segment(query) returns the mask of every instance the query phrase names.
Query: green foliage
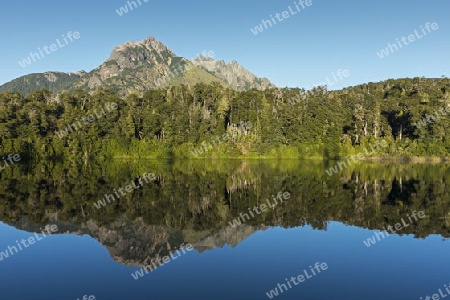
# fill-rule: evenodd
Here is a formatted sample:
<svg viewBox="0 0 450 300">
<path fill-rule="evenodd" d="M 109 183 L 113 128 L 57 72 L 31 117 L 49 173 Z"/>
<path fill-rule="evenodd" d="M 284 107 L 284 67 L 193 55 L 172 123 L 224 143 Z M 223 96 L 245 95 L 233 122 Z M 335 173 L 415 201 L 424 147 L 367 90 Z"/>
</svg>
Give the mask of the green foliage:
<svg viewBox="0 0 450 300">
<path fill-rule="evenodd" d="M 251 226 L 282 226 L 286 228 L 307 225 L 324 230 L 330 220 L 372 229 L 380 229 L 399 222 L 401 217 L 419 211 L 426 212 L 426 218 L 403 229 L 399 234 L 413 234 L 417 237 L 424 237 L 431 234 L 449 237 L 450 232 L 448 195 L 450 191 L 446 183 L 450 181 L 449 165 L 437 164 L 400 164 L 396 163 L 356 164 L 342 171 L 342 176 L 329 177 L 324 171 L 322 162 L 311 160 L 288 160 L 268 159 L 261 162 L 250 160 L 178 160 L 170 161 L 149 159 L 138 162 L 123 160 L 109 160 L 99 164 L 95 162 L 59 163 L 52 161 L 40 162 L 33 167 L 27 168 L 23 164 L 0 172 L 0 218 L 3 222 L 14 225 L 20 225 L 27 221 L 39 225 L 46 225 L 54 215 L 63 226 L 73 225 L 85 230 L 91 230 L 86 224 L 92 222 L 98 226 L 116 226 L 124 230 L 127 225 L 132 232 L 151 236 L 151 230 L 136 230 L 136 225 L 160 227 L 200 233 L 200 231 L 217 232 L 225 227 L 245 209 L 270 201 L 277 192 L 289 192 L 292 198 L 245 222 Z M 130 184 L 130 180 L 145 173 L 154 173 L 157 179 L 97 210 L 94 204 L 115 189 Z"/>
<path fill-rule="evenodd" d="M 110 90 L 98 89 L 93 95 L 80 90 L 55 96 L 49 90 L 36 90 L 24 97 L 18 93 L 0 93 L 0 147 L 3 152 L 16 152 L 33 159 L 54 158 L 71 160 L 93 158 L 101 159 L 114 157 L 143 158 L 179 157 L 194 158 L 191 152 L 201 147 L 198 157 L 294 157 L 298 158 L 321 157 L 332 159 L 348 155 L 353 155 L 383 139 L 389 142 L 389 147 L 371 153 L 377 156 L 447 156 L 450 149 L 450 139 L 447 133 L 450 129 L 450 119 L 446 112 L 450 99 L 450 80 L 445 78 L 437 79 L 414 78 L 371 83 L 338 91 L 327 92 L 325 86 L 308 91 L 284 88 L 261 91 L 254 89 L 247 91 L 237 92 L 218 83 L 174 86 L 146 91 L 142 97 L 133 94 L 123 99 Z M 100 111 L 105 103 L 117 102 L 118 108 L 62 138 L 56 134 L 95 110 Z M 251 128 L 236 134 L 236 129 L 244 121 L 252 124 Z M 229 135 L 229 139 L 217 142 L 224 135 Z"/>
<path fill-rule="evenodd" d="M 73 84 L 78 81 L 83 73 L 77 74 L 73 73 L 51 72 L 31 74 L 17 78 L 1 86 L 0 87 L 0 93 L 8 91 L 14 91 L 18 92 L 23 95 L 26 95 L 36 90 L 42 89 L 46 89 L 52 92 L 56 93 L 69 88 Z"/>
</svg>

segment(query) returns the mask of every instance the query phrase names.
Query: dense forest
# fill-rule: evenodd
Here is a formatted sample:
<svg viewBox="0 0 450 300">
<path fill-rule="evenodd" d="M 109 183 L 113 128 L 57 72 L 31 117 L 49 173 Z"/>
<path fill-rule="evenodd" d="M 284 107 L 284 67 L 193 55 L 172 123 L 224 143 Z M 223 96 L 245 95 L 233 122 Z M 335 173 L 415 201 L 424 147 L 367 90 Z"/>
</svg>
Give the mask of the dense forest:
<svg viewBox="0 0 450 300">
<path fill-rule="evenodd" d="M 447 200 L 450 186 L 445 185 L 450 177 L 449 169 L 443 165 L 382 163 L 357 165 L 345 170 L 341 177 L 329 177 L 323 172 L 322 162 L 295 160 L 266 160 L 262 163 L 251 160 L 234 160 L 214 161 L 192 160 L 187 163 L 177 159 L 172 163 L 151 159 L 139 164 L 118 160 L 98 164 L 94 163 L 66 164 L 48 162 L 40 164 L 31 170 L 22 165 L 17 169 L 10 168 L 1 173 L 0 200 L 0 221 L 14 225 L 24 218 L 35 224 L 45 224 L 57 216 L 57 221 L 79 225 L 92 221 L 101 226 L 105 226 L 124 216 L 129 222 L 142 221 L 146 224 L 184 230 L 218 232 L 241 213 L 268 200 L 280 191 L 290 191 L 291 198 L 246 222 L 246 225 L 257 226 L 261 225 L 291 227 L 309 225 L 316 229 L 326 230 L 328 221 L 335 221 L 371 229 L 379 229 L 397 222 L 413 211 L 425 211 L 427 218 L 408 227 L 399 234 L 414 234 L 419 238 L 435 233 L 450 238 L 450 204 Z M 155 174 L 157 179 L 98 210 L 94 204 L 107 193 L 145 172 Z"/>
<path fill-rule="evenodd" d="M 386 140 L 389 146 L 373 154 L 377 156 L 448 156 L 450 143 L 446 133 L 450 128 L 450 118 L 446 117 L 450 101 L 450 79 L 444 78 L 436 79 L 414 78 L 371 83 L 329 92 L 325 86 L 306 91 L 298 88 L 282 88 L 259 91 L 255 89 L 239 92 L 224 87 L 218 83 L 176 86 L 145 92 L 142 97 L 133 94 L 123 98 L 108 90 L 100 89 L 92 94 L 79 90 L 72 93 L 53 94 L 46 90 L 35 91 L 25 96 L 18 93 L 3 92 L 0 96 L 0 153 L 19 153 L 22 157 L 35 160 L 52 158 L 56 160 L 103 159 L 123 157 L 141 158 L 160 157 L 177 157 L 194 158 L 193 150 L 203 148 L 202 154 L 196 157 L 290 157 L 307 158 L 316 157 L 335 158 L 356 153 L 381 139 Z M 92 114 L 96 120 L 85 123 L 65 136 L 61 135 L 61 131 Z M 96 117 L 94 112 L 99 111 L 108 103 L 116 103 L 118 108 Z M 220 143 L 212 142 L 225 135 L 230 138 Z M 252 124 L 244 128 L 239 124 Z"/>
</svg>

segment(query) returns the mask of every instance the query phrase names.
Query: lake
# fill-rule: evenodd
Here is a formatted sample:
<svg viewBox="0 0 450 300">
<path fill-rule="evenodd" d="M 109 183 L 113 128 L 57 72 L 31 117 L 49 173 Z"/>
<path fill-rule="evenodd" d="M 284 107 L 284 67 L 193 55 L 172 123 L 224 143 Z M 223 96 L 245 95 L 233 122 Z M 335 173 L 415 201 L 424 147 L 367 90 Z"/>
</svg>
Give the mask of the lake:
<svg viewBox="0 0 450 300">
<path fill-rule="evenodd" d="M 329 177 L 325 172 L 334 162 L 291 160 L 187 160 L 161 161 L 146 160 L 141 162 L 117 161 L 66 163 L 49 162 L 32 165 L 18 164 L 1 172 L 0 199 L 0 269 L 3 300 L 43 299 L 78 299 L 133 300 L 156 299 L 374 299 L 441 299 L 450 293 L 450 243 L 450 200 L 450 169 L 444 164 L 370 163 L 356 164 Z"/>
</svg>

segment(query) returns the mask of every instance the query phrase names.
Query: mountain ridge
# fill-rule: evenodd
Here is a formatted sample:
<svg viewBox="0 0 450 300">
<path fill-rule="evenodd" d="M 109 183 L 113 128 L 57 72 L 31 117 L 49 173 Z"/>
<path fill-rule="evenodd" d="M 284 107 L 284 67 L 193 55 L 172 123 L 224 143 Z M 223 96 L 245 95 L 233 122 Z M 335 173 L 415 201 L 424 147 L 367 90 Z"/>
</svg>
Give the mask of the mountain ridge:
<svg viewBox="0 0 450 300">
<path fill-rule="evenodd" d="M 200 56 L 195 59 L 188 59 L 176 55 L 168 46 L 150 36 L 142 40 L 135 42 L 129 41 L 114 48 L 107 59 L 94 69 L 88 72 L 82 71 L 65 73 L 56 71 L 30 74 L 14 79 L 0 86 L 0 92 L 17 92 L 26 95 L 36 90 L 45 88 L 54 93 L 71 92 L 80 89 L 92 93 L 101 87 L 111 89 L 120 95 L 125 96 L 133 93 L 142 95 L 147 90 L 182 84 L 192 86 L 198 83 L 208 84 L 215 81 L 224 86 L 230 87 L 238 91 L 248 90 L 254 88 L 261 90 L 276 87 L 266 78 L 259 78 L 239 64 L 234 60 L 228 64 L 221 60 L 215 60 L 210 57 Z"/>
</svg>

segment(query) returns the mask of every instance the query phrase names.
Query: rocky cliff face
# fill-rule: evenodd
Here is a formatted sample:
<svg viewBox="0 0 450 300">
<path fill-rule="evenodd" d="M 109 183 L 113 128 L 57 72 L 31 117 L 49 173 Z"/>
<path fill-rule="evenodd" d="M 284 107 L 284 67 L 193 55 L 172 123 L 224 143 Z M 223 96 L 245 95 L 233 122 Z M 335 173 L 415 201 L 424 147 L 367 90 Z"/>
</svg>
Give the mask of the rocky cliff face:
<svg viewBox="0 0 450 300">
<path fill-rule="evenodd" d="M 106 227 L 99 227 L 94 222 L 90 221 L 86 223 L 86 227 L 81 230 L 92 236 L 107 248 L 112 258 L 116 261 L 126 265 L 133 265 L 144 266 L 149 264 L 153 258 L 166 256 L 178 249 L 182 244 L 186 245 L 188 243 L 192 244 L 195 250 L 201 253 L 202 252 L 216 248 L 221 248 L 227 245 L 234 247 L 258 230 L 264 230 L 268 227 L 260 226 L 257 228 L 250 226 L 244 224 L 236 228 L 226 227 L 215 233 L 208 231 L 201 232 L 181 231 L 159 226 L 153 226 L 147 225 L 140 221 L 132 223 L 124 219 L 114 222 Z"/>
<path fill-rule="evenodd" d="M 194 64 L 203 68 L 212 74 L 216 77 L 224 81 L 234 89 L 240 91 L 248 90 L 254 88 L 260 90 L 264 90 L 270 88 L 275 87 L 268 79 L 264 78 L 259 78 L 246 69 L 240 65 L 234 60 L 231 63 L 227 64 L 222 60 L 218 61 L 211 58 L 201 55 L 192 61 Z"/>
<path fill-rule="evenodd" d="M 132 93 L 141 94 L 147 90 L 180 84 L 193 85 L 197 83 L 210 83 L 214 81 L 223 82 L 201 68 L 197 67 L 183 57 L 178 57 L 173 51 L 153 37 L 149 37 L 139 42 L 128 42 L 115 48 L 112 52 L 108 60 L 85 76 L 80 81 L 74 85 L 73 89 L 79 88 L 92 91 L 99 87 L 106 87 L 116 91 L 123 96 Z"/>
<path fill-rule="evenodd" d="M 216 233 L 212 234 L 210 232 L 203 237 L 197 240 L 190 242 L 199 253 L 216 248 L 221 248 L 228 245 L 234 248 L 241 242 L 256 232 L 260 230 L 265 230 L 269 227 L 265 226 L 258 226 L 254 227 L 243 224 L 238 227 L 233 228 L 231 227 L 226 227 Z"/>
<path fill-rule="evenodd" d="M 140 95 L 147 90 L 182 84 L 191 86 L 200 83 L 220 82 L 223 86 L 227 86 L 239 91 L 255 88 L 261 90 L 274 86 L 266 79 L 257 77 L 234 61 L 228 64 L 223 61 L 216 61 L 208 57 L 200 56 L 196 59 L 191 61 L 176 55 L 173 51 L 153 37 L 149 37 L 139 42 L 128 42 L 118 46 L 113 50 L 108 59 L 95 69 L 88 73 L 83 71 L 76 73 L 65 73 L 51 72 L 36 74 L 31 74 L 12 81 L 0 87 L 0 91 L 18 91 L 24 94 L 40 89 L 48 89 L 54 93 L 59 93 L 63 91 L 73 91 L 80 89 L 91 92 L 100 87 L 108 88 L 123 96 L 133 93 Z"/>
<path fill-rule="evenodd" d="M 117 262 L 127 265 L 136 265 L 140 266 L 150 264 L 151 259 L 167 255 L 172 249 L 172 251 L 183 243 L 182 236 L 166 228 L 159 226 L 152 226 L 146 225 L 142 222 L 131 223 L 124 219 L 120 219 L 112 223 L 106 227 L 98 226 L 94 221 L 88 221 L 82 229 L 83 232 L 90 235 L 107 248 L 112 258 Z"/>
<path fill-rule="evenodd" d="M 174 62 L 176 55 L 166 46 L 152 37 L 150 37 L 138 42 L 128 42 L 115 48 L 108 59 L 98 67 L 82 78 L 74 87 L 90 90 L 93 90 L 98 87 L 103 86 L 122 91 L 126 94 L 133 92 L 141 92 L 158 86 L 156 79 L 167 75 L 170 71 L 170 67 Z"/>
<path fill-rule="evenodd" d="M 57 225 L 59 230 L 54 234 L 73 234 L 80 235 L 87 234 L 91 236 L 104 246 L 116 262 L 126 265 L 144 266 L 149 265 L 152 259 L 158 257 L 163 257 L 176 250 L 183 244 L 191 243 L 196 251 L 201 252 L 223 247 L 227 245 L 234 247 L 258 230 L 264 230 L 268 227 L 263 226 L 253 227 L 244 224 L 236 228 L 226 227 L 218 232 L 214 233 L 208 230 L 200 232 L 190 230 L 182 231 L 161 226 L 154 226 L 145 224 L 142 220 L 132 222 L 123 217 L 106 226 L 100 226 L 94 221 L 87 221 L 82 226 L 78 226 L 71 223 L 63 223 L 55 221 L 49 223 Z M 40 232 L 39 226 L 31 223 L 24 219 L 22 219 L 13 226 L 19 229 L 26 230 L 30 232 Z"/>
</svg>

